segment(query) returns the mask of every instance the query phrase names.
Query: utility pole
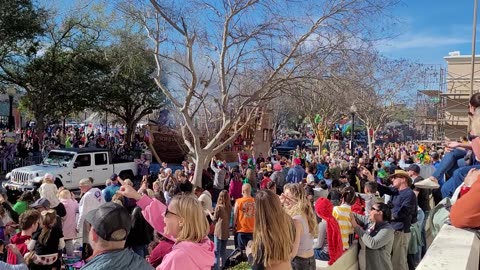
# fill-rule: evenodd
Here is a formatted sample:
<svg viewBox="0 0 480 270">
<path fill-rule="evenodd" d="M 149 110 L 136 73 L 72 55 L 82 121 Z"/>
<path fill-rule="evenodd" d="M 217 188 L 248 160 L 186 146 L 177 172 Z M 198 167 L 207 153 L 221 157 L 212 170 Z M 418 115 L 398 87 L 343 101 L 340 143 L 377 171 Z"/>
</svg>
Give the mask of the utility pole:
<svg viewBox="0 0 480 270">
<path fill-rule="evenodd" d="M 474 9 L 472 33 L 472 46 L 471 67 L 470 88 L 470 98 L 474 93 L 474 83 L 475 63 L 476 35 L 477 18 L 478 0 L 474 0 Z M 468 117 L 468 128 L 467 132 L 469 132 L 471 128 L 471 124 L 472 120 L 471 117 Z"/>
</svg>

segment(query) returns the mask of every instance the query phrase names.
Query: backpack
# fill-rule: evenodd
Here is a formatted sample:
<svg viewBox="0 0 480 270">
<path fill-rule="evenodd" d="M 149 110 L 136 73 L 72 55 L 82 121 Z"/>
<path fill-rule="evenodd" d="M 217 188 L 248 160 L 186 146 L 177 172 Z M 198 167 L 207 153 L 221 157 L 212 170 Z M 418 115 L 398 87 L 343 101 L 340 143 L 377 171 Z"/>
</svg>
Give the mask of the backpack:
<svg viewBox="0 0 480 270">
<path fill-rule="evenodd" d="M 445 197 L 447 198 L 442 199 L 431 211 L 428 218 L 428 221 L 427 221 L 430 226 L 430 228 L 433 238 L 435 238 L 444 224 L 450 224 L 450 220 L 449 216 L 452 203 L 450 199 L 451 198 Z"/>
</svg>

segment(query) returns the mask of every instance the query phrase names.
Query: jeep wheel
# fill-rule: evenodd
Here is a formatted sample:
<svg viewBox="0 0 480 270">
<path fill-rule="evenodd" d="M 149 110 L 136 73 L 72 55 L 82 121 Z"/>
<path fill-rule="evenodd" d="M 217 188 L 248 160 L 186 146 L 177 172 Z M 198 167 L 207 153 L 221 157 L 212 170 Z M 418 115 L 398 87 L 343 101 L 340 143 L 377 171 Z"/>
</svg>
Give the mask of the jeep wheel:
<svg viewBox="0 0 480 270">
<path fill-rule="evenodd" d="M 56 183 L 54 184 L 58 187 L 57 188 L 63 187 L 64 186 L 62 181 L 58 178 L 56 178 L 54 183 Z"/>
</svg>

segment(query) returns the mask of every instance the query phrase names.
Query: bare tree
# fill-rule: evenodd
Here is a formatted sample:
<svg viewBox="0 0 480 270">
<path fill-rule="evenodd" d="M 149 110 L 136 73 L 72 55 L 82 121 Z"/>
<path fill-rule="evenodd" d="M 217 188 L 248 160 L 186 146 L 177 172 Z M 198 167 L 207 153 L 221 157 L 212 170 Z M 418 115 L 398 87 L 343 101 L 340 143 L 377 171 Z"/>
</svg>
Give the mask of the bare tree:
<svg viewBox="0 0 480 270">
<path fill-rule="evenodd" d="M 347 83 L 351 93 L 355 93 L 350 105 L 354 104 L 357 108 L 356 116 L 364 123 L 367 130 L 369 152 L 369 156 L 373 157 L 374 143 L 375 135 L 391 118 L 395 113 L 400 112 L 396 105 L 405 104 L 412 95 L 414 88 L 420 81 L 420 65 L 411 62 L 404 59 L 399 59 L 395 60 L 386 58 L 375 52 L 370 51 L 352 58 L 349 70 L 349 79 Z"/>
<path fill-rule="evenodd" d="M 384 15 L 385 9 L 397 1 L 374 0 L 370 1 L 356 0 L 330 0 L 324 1 L 306 0 L 296 1 L 222 0 L 199 0 L 162 2 L 155 0 L 143 1 L 131 1 L 121 6 L 122 11 L 136 18 L 145 28 L 154 45 L 155 57 L 159 67 L 154 80 L 182 117 L 181 130 L 185 142 L 191 153 L 196 164 L 194 184 L 200 185 L 202 171 L 214 155 L 222 150 L 257 119 L 259 112 L 277 93 L 307 77 L 316 70 L 305 64 L 314 55 L 323 54 L 340 41 L 337 34 L 341 32 L 357 33 L 365 37 L 371 35 L 372 28 L 365 27 L 370 24 L 369 17 Z M 206 127 L 200 127 L 196 124 L 199 117 L 204 117 L 207 123 L 219 123 L 213 129 L 209 126 L 205 139 L 201 136 Z M 175 86 L 167 87 L 161 83 L 162 72 L 168 72 L 171 81 L 176 81 Z M 168 61 L 171 65 L 167 70 L 163 70 L 160 64 Z"/>
<path fill-rule="evenodd" d="M 297 109 L 302 112 L 303 115 L 310 125 L 314 133 L 319 145 L 318 145 L 320 152 L 323 147 L 330 134 L 332 126 L 341 119 L 345 112 L 345 101 L 346 93 L 341 84 L 337 78 L 327 77 L 329 78 L 315 79 L 301 85 L 298 90 L 298 94 L 294 96 L 298 105 Z"/>
</svg>

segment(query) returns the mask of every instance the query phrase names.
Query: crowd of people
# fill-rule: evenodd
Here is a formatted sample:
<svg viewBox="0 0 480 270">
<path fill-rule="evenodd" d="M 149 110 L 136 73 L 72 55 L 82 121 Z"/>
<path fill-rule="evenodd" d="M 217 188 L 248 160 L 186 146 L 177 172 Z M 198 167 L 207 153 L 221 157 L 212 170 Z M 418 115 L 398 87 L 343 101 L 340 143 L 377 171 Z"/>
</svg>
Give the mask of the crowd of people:
<svg viewBox="0 0 480 270">
<path fill-rule="evenodd" d="M 0 173 L 4 174 L 15 168 L 19 167 L 32 165 L 40 163 L 49 151 L 57 149 L 90 147 L 91 148 L 102 148 L 107 149 L 112 152 L 114 159 L 129 159 L 138 158 L 140 154 L 145 147 L 144 142 L 145 138 L 138 129 L 130 145 L 125 143 L 125 135 L 121 129 L 110 130 L 106 133 L 104 128 L 98 127 L 79 126 L 77 127 L 71 126 L 66 128 L 49 126 L 39 138 L 36 128 L 29 128 L 15 132 L 17 133 L 0 132 Z"/>
<path fill-rule="evenodd" d="M 70 191 L 55 186 L 52 175 L 46 174 L 37 194 L 26 192 L 11 205 L 3 194 L 0 198 L 0 254 L 6 262 L 0 262 L 0 269 L 61 269 L 62 265 L 74 264 L 79 269 L 224 269 L 245 261 L 254 269 L 315 269 L 320 260 L 331 266 L 353 246 L 359 246 L 358 261 L 360 269 L 413 270 L 425 256 L 428 246 L 427 221 L 432 231 L 439 223 L 449 222 L 459 228 L 480 228 L 480 213 L 478 209 L 480 186 L 480 137 L 480 94 L 475 94 L 470 101 L 469 113 L 472 118 L 472 130 L 467 142 L 447 142 L 444 147 L 414 143 L 393 143 L 375 147 L 373 156 L 369 158 L 367 149 L 340 150 L 334 153 L 298 149 L 289 157 L 240 152 L 237 165 L 232 166 L 214 157 L 201 176 L 201 184 L 196 180 L 194 163 L 186 161 L 175 171 L 164 162 L 157 175 L 145 175 L 140 183 L 113 175 L 106 182 L 103 190 L 93 186 L 93 179 L 86 178 L 79 181 L 81 196 L 78 202 Z M 436 218 L 440 211 L 436 207 L 447 202 L 453 206 L 441 208 L 448 212 L 443 220 Z M 227 245 L 233 237 L 235 250 L 227 255 Z"/>
</svg>

